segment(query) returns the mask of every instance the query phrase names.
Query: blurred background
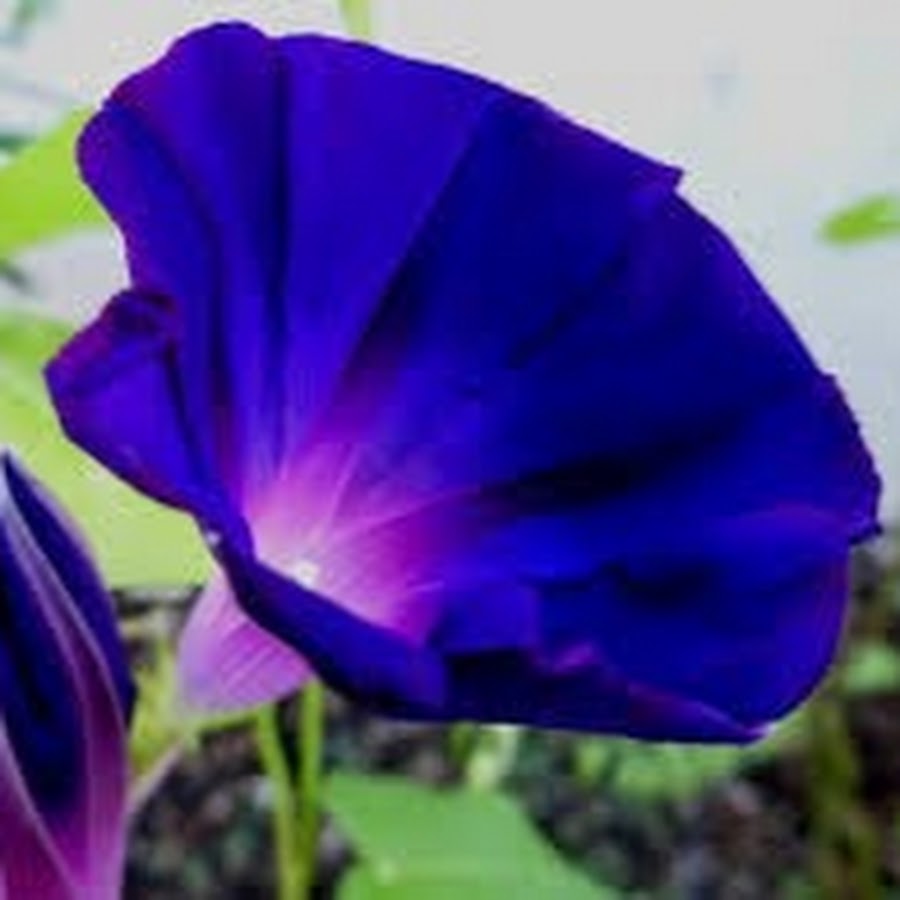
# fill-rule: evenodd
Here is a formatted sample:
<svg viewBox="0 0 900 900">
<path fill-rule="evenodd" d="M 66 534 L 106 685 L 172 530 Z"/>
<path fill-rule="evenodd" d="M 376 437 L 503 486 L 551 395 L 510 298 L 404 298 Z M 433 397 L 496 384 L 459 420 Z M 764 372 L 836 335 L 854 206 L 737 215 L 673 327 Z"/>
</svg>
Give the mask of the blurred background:
<svg viewBox="0 0 900 900">
<path fill-rule="evenodd" d="M 330 700 L 326 760 L 336 775 L 327 797 L 320 896 L 356 900 L 516 898 L 900 898 L 900 596 L 894 522 L 900 512 L 900 4 L 895 0 L 768 0 L 756 3 L 581 0 L 249 0 L 0 0 L 0 431 L 85 517 L 107 572 L 117 586 L 144 673 L 145 698 L 134 743 L 138 767 L 150 786 L 169 776 L 136 815 L 128 898 L 269 897 L 273 886 L 261 861 L 270 858 L 267 793 L 244 722 L 186 723 L 173 702 L 165 640 L 180 620 L 186 586 L 202 579 L 203 565 L 184 524 L 134 498 L 58 439 L 40 386 L 40 364 L 75 323 L 93 314 L 122 280 L 117 240 L 78 188 L 69 154 L 81 111 L 97 104 L 119 77 L 156 57 L 177 34 L 198 23 L 242 17 L 277 33 L 313 29 L 365 37 L 392 49 L 469 68 L 541 97 L 572 116 L 685 170 L 685 192 L 730 233 L 826 367 L 844 384 L 885 477 L 886 536 L 858 560 L 857 599 L 842 662 L 813 705 L 750 751 L 686 749 L 499 729 L 426 729 L 369 721 Z M 418 882 L 404 868 L 421 798 L 441 839 L 411 860 Z M 508 870 L 546 854 L 548 873 L 517 883 Z M 419 876 L 430 865 L 442 872 L 483 867 L 489 876 Z M 431 795 L 428 784 L 468 785 L 472 795 Z M 399 782 L 366 778 L 367 772 L 415 777 Z M 282 734 L 293 734 L 290 711 L 286 709 Z"/>
</svg>

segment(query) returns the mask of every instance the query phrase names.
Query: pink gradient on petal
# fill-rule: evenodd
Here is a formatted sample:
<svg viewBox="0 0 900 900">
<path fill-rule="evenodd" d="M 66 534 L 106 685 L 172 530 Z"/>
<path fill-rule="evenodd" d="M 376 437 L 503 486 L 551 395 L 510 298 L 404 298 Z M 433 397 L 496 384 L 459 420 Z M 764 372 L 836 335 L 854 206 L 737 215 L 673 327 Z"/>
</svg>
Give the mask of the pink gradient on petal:
<svg viewBox="0 0 900 900">
<path fill-rule="evenodd" d="M 251 521 L 257 553 L 265 563 L 367 621 L 388 628 L 418 643 L 426 639 L 439 613 L 433 599 L 439 596 L 429 578 L 426 562 L 430 559 L 434 535 L 409 531 L 398 541 L 392 534 L 385 540 L 348 540 L 346 524 L 336 512 L 356 456 L 343 442 L 335 441 L 308 455 L 303 462 L 282 474 L 262 502 L 256 505 Z"/>
<path fill-rule="evenodd" d="M 0 820 L 2 831 L 0 843 L 0 900 L 24 897 L 39 897 L 43 900 L 76 900 L 77 896 L 74 886 L 66 875 L 65 863 L 55 847 L 47 827 L 34 807 L 16 761 L 1 719 L 0 720 Z"/>
<path fill-rule="evenodd" d="M 447 535 L 433 529 L 409 529 L 399 536 L 395 531 L 353 537 L 338 512 L 358 451 L 352 441 L 342 441 L 333 435 L 313 446 L 271 480 L 264 493 L 247 499 L 245 510 L 252 534 L 255 552 L 262 562 L 372 624 L 382 625 L 416 643 L 425 642 L 443 611 L 441 585 L 430 581 L 428 561 L 434 558 L 435 547 L 446 543 Z M 255 624 L 240 607 L 223 575 L 208 584 L 191 614 L 181 638 L 179 650 L 179 677 L 182 694 L 188 705 L 199 710 L 218 711 L 247 708 L 287 696 L 302 686 L 312 671 L 300 654 Z"/>
<path fill-rule="evenodd" d="M 429 558 L 428 548 L 434 535 L 418 535 L 411 531 L 400 540 L 347 540 L 341 537 L 343 523 L 333 515 L 342 480 L 324 477 L 321 467 L 313 471 L 304 465 L 290 478 L 280 479 L 278 491 L 269 495 L 270 501 L 251 522 L 260 560 L 368 622 L 386 627 L 416 643 L 424 642 L 438 617 L 437 591 L 422 563 Z"/>
<path fill-rule="evenodd" d="M 180 640 L 179 653 L 179 678 L 182 696 L 189 705 L 199 710 L 216 711 L 251 707 L 288 695 L 299 688 L 310 675 L 309 667 L 298 653 L 253 623 L 238 606 L 224 578 L 218 577 L 208 584 L 191 614 Z"/>
</svg>

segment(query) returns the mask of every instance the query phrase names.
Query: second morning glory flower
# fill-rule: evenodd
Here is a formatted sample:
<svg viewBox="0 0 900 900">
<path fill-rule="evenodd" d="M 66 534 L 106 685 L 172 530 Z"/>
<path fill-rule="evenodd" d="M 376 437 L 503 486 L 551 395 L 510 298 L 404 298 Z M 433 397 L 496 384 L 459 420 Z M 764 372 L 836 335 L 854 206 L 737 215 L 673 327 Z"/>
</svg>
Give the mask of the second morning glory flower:
<svg viewBox="0 0 900 900">
<path fill-rule="evenodd" d="M 120 896 L 124 856 L 127 773 L 126 762 L 126 725 L 133 699 L 133 689 L 108 596 L 70 523 L 41 487 L 6 453 L 0 455 L 0 897 L 48 900 L 114 900 Z"/>
<path fill-rule="evenodd" d="M 836 384 L 822 372 L 726 237 L 677 194 L 678 172 L 575 124 L 536 101 L 479 78 L 353 43 L 312 36 L 273 39 L 235 23 L 192 32 L 147 69 L 122 82 L 89 125 L 79 146 L 83 173 L 124 234 L 132 283 L 52 362 L 48 378 L 62 420 L 71 437 L 138 488 L 193 515 L 215 549 L 222 571 L 200 599 L 180 648 L 183 680 L 192 698 L 211 707 L 251 704 L 289 693 L 314 669 L 335 688 L 377 710 L 414 718 L 498 720 L 680 739 L 745 740 L 790 709 L 812 689 L 831 657 L 845 608 L 848 547 L 876 529 L 877 477 Z"/>
</svg>

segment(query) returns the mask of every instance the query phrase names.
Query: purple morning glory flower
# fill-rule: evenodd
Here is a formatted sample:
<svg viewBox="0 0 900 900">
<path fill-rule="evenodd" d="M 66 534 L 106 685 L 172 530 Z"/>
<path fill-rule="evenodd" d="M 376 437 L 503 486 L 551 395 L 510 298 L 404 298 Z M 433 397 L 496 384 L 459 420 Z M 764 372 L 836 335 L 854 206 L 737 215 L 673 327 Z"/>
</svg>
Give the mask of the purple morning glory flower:
<svg viewBox="0 0 900 900">
<path fill-rule="evenodd" d="M 0 899 L 39 898 L 46 900 L 113 900 L 119 897 L 125 840 L 126 724 L 134 693 L 109 599 L 85 550 L 56 505 L 8 454 L 0 454 L 0 833 Z"/>
<path fill-rule="evenodd" d="M 138 488 L 195 516 L 221 563 L 221 574 L 206 590 L 182 640 L 181 671 L 190 697 L 213 707 L 250 704 L 288 693 L 314 668 L 333 687 L 374 709 L 411 718 L 497 720 L 689 740 L 747 740 L 807 696 L 831 658 L 846 604 L 848 547 L 876 530 L 877 477 L 836 384 L 821 371 L 726 238 L 677 194 L 678 172 L 580 127 L 533 100 L 471 75 L 315 35 L 274 39 L 232 23 L 190 33 L 156 63 L 122 83 L 89 125 L 79 146 L 83 173 L 124 234 L 132 284 L 52 362 L 48 379 L 63 422 L 71 437 Z"/>
</svg>

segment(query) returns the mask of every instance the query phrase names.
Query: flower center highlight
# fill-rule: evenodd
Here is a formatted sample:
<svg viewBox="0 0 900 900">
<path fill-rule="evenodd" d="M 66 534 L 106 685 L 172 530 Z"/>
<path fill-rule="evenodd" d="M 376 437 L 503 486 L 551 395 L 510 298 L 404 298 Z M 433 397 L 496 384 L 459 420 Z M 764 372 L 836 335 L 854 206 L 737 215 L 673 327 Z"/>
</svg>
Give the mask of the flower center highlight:
<svg viewBox="0 0 900 900">
<path fill-rule="evenodd" d="M 290 575 L 302 586 L 308 589 L 314 589 L 319 579 L 321 568 L 319 564 L 311 560 L 302 557 L 289 568 Z"/>
</svg>

